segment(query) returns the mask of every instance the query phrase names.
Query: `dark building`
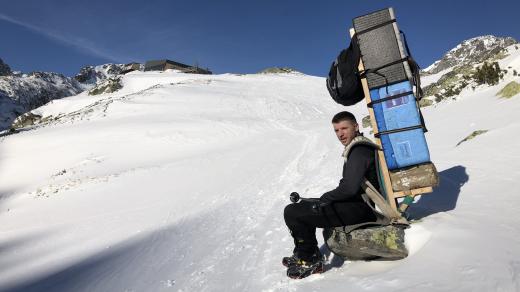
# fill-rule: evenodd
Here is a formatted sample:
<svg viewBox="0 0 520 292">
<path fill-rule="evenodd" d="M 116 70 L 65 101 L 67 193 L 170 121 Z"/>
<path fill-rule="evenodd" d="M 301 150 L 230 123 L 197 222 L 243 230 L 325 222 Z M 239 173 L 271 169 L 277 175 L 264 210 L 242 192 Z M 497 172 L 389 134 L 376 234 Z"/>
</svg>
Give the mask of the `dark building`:
<svg viewBox="0 0 520 292">
<path fill-rule="evenodd" d="M 176 62 L 169 60 L 165 59 L 163 60 L 154 60 L 146 62 L 144 71 L 163 71 L 169 69 L 173 69 L 181 71 L 185 73 L 208 74 L 213 74 L 209 70 L 191 66 Z"/>
</svg>

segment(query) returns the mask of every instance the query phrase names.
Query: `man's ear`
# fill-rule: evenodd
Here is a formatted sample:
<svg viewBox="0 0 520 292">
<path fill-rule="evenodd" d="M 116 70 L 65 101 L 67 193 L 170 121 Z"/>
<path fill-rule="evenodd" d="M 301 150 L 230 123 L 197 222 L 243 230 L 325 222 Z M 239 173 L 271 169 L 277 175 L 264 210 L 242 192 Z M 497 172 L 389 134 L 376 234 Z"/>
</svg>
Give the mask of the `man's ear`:
<svg viewBox="0 0 520 292">
<path fill-rule="evenodd" d="M 358 132 L 359 132 L 359 125 L 357 122 L 355 125 L 355 131 Z"/>
</svg>

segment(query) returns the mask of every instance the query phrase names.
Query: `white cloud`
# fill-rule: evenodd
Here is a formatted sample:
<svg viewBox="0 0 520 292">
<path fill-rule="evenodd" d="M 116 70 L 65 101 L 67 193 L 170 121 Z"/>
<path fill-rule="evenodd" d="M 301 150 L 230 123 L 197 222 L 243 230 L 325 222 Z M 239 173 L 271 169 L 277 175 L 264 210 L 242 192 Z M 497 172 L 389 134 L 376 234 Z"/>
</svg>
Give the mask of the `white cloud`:
<svg viewBox="0 0 520 292">
<path fill-rule="evenodd" d="M 66 45 L 71 46 L 85 53 L 93 56 L 100 57 L 107 59 L 114 62 L 121 62 L 121 56 L 117 56 L 112 53 L 105 50 L 96 46 L 93 42 L 86 39 L 71 36 L 67 36 L 56 31 L 38 26 L 25 22 L 18 20 L 4 14 L 0 13 L 0 19 L 7 22 L 23 27 L 48 38 L 52 40 Z"/>
</svg>

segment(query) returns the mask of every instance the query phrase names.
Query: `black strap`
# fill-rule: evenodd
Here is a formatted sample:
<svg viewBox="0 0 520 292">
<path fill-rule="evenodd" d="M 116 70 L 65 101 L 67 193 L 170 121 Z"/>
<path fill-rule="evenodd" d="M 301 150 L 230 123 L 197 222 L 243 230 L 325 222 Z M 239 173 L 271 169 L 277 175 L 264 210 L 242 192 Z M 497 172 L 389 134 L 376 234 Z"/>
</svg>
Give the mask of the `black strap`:
<svg viewBox="0 0 520 292">
<path fill-rule="evenodd" d="M 390 20 L 389 20 L 374 26 L 360 31 L 355 33 L 359 36 L 360 35 L 368 32 L 374 30 L 392 23 L 396 22 L 396 19 L 392 19 Z"/>
<path fill-rule="evenodd" d="M 379 132 L 373 135 L 377 138 L 380 138 L 381 135 L 385 135 L 390 134 L 407 131 L 419 129 L 423 129 L 424 132 L 425 128 L 422 124 L 420 124 L 418 125 L 395 129 L 384 131 Z"/>
<path fill-rule="evenodd" d="M 403 31 L 400 30 L 400 32 L 403 36 L 403 38 L 405 46 L 407 53 L 407 55 L 411 57 L 412 56 L 407 43 L 406 37 Z"/>
<path fill-rule="evenodd" d="M 378 71 L 381 69 L 397 64 L 402 63 L 406 61 L 409 61 L 409 56 L 402 58 L 380 66 L 379 67 L 366 69 L 362 71 L 359 72 L 360 76 L 360 78 L 365 78 L 366 76 L 366 74 L 376 74 L 382 76 L 386 79 L 386 77 L 380 73 Z"/>
<path fill-rule="evenodd" d="M 409 91 L 407 92 L 401 93 L 383 98 L 382 99 L 374 100 L 368 103 L 367 106 L 371 108 L 372 108 L 374 104 L 381 103 L 390 100 L 399 98 L 405 96 L 410 95 L 414 93 L 413 91 Z"/>
<path fill-rule="evenodd" d="M 411 70 L 412 70 L 413 83 L 416 87 L 416 91 L 415 95 L 416 97 L 417 107 L 419 111 L 420 119 L 423 129 L 424 132 L 428 132 L 424 120 L 422 113 L 420 109 L 419 101 L 423 98 L 423 92 L 421 87 L 420 72 L 420 68 L 418 64 L 413 58 L 411 54 L 411 52 L 407 43 L 407 40 L 405 35 L 404 32 L 400 31 L 403 37 L 403 39 L 409 58 L 408 62 Z"/>
<path fill-rule="evenodd" d="M 409 65 L 412 72 L 413 82 L 416 87 L 416 99 L 421 100 L 423 96 L 420 79 L 420 68 L 418 64 L 413 58 L 407 42 L 406 36 L 403 31 L 400 31 L 400 33 L 403 37 L 404 44 L 407 52 L 407 54 L 409 57 Z"/>
<path fill-rule="evenodd" d="M 380 76 L 384 78 L 385 80 L 385 87 L 388 95 L 388 89 L 389 83 L 387 77 L 383 74 L 379 72 L 379 70 L 387 67 L 408 61 L 409 57 L 405 57 L 405 58 L 400 59 L 383 65 L 375 68 L 370 68 L 359 72 L 360 78 L 366 78 L 367 73 L 368 74 L 375 74 Z"/>
<path fill-rule="evenodd" d="M 426 128 L 423 116 L 421 111 L 419 107 L 419 106 L 418 104 L 419 112 L 420 120 L 423 127 L 423 131 L 426 132 L 428 132 L 427 128 Z"/>
</svg>

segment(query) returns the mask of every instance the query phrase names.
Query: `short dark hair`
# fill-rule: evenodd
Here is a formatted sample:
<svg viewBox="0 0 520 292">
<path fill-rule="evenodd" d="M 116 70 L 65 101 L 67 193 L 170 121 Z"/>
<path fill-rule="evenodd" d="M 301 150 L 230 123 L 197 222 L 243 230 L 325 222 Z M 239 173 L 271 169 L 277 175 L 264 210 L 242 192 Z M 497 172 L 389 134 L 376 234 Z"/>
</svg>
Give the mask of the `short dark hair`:
<svg viewBox="0 0 520 292">
<path fill-rule="evenodd" d="M 342 121 L 350 121 L 357 124 L 357 122 L 355 116 L 351 113 L 347 111 L 343 111 L 338 113 L 332 118 L 332 123 L 338 123 Z"/>
</svg>

